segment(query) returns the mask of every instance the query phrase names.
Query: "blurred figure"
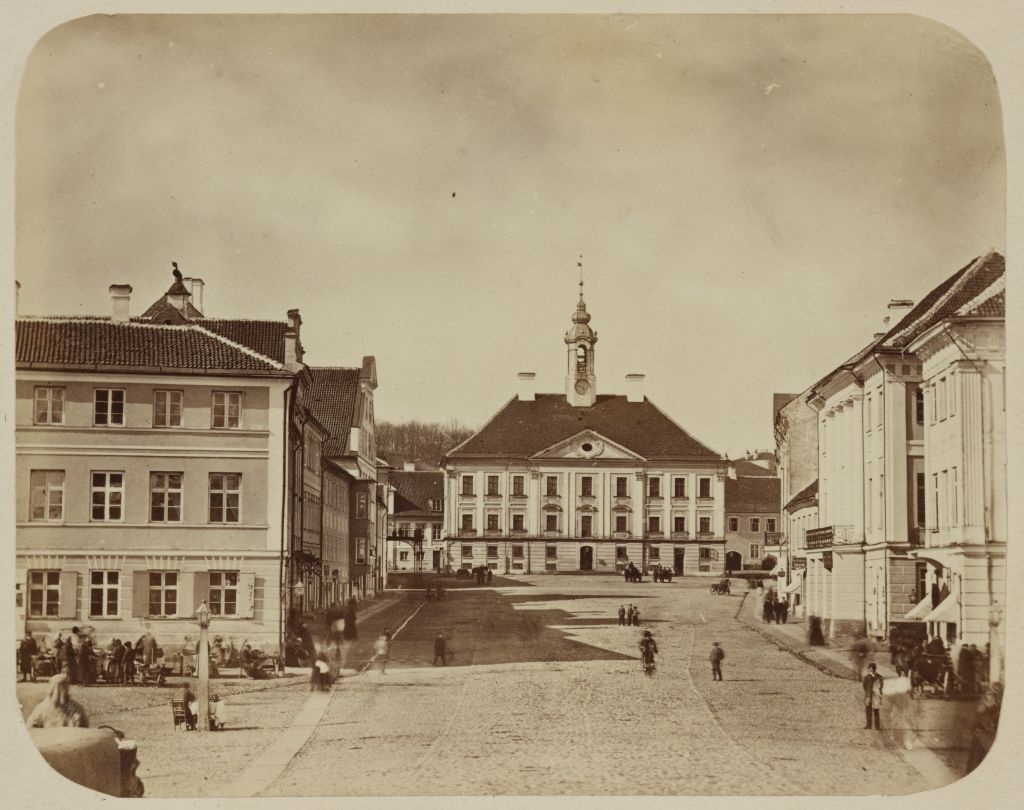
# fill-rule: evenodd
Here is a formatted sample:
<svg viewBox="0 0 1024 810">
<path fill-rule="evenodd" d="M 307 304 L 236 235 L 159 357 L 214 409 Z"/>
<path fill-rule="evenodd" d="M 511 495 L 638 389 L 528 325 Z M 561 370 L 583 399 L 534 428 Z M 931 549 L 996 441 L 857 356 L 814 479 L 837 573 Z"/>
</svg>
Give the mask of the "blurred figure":
<svg viewBox="0 0 1024 810">
<path fill-rule="evenodd" d="M 389 660 L 390 646 L 390 635 L 388 631 L 384 632 L 377 639 L 374 646 L 374 650 L 381 674 L 386 674 L 386 668 Z"/>
<path fill-rule="evenodd" d="M 33 637 L 31 631 L 26 631 L 24 639 L 20 642 L 19 649 L 19 661 L 21 674 L 23 682 L 29 680 L 35 683 L 35 676 L 33 666 L 35 657 L 39 651 L 37 642 Z"/>
<path fill-rule="evenodd" d="M 89 724 L 85 711 L 78 703 L 71 699 L 69 680 L 66 674 L 60 673 L 50 678 L 48 692 L 45 698 L 33 709 L 26 722 L 29 727 L 36 728 L 65 727 L 78 727 L 87 728 Z"/>
</svg>

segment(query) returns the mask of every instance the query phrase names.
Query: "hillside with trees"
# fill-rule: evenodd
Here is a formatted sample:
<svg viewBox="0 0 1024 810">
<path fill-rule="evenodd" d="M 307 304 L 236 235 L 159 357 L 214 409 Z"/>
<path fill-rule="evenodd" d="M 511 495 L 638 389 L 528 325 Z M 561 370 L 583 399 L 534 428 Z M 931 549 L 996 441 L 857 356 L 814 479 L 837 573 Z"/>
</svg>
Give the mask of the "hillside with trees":
<svg viewBox="0 0 1024 810">
<path fill-rule="evenodd" d="M 379 422 L 376 426 L 376 438 L 378 454 L 392 466 L 401 467 L 406 463 L 412 462 L 423 468 L 436 468 L 440 463 L 442 456 L 474 433 L 474 429 L 452 420 L 447 423 L 426 422 L 414 421 L 401 423 Z"/>
</svg>

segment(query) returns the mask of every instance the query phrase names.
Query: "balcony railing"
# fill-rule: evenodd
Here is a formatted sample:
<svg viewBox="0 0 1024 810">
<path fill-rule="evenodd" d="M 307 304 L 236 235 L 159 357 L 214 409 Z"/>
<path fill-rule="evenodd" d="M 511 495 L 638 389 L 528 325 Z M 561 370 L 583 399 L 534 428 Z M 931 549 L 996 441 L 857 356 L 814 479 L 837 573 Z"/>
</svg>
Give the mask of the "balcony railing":
<svg viewBox="0 0 1024 810">
<path fill-rule="evenodd" d="M 785 536 L 784 533 L 778 532 L 769 532 L 767 530 L 764 534 L 764 546 L 779 546 L 783 545 Z"/>
<path fill-rule="evenodd" d="M 807 530 L 805 534 L 805 548 L 810 549 L 821 549 L 830 548 L 835 545 L 847 545 L 855 543 L 853 525 L 834 525 Z"/>
</svg>

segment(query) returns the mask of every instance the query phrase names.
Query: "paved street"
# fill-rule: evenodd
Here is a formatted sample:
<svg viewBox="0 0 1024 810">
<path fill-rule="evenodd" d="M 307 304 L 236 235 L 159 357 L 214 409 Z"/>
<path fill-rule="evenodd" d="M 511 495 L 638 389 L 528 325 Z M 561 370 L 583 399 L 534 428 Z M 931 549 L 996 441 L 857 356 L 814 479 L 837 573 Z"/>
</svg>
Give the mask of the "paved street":
<svg viewBox="0 0 1024 810">
<path fill-rule="evenodd" d="M 711 596 L 707 579 L 633 585 L 607 577 L 539 576 L 513 588 L 451 590 L 448 601 L 426 603 L 397 635 L 387 675 L 371 671 L 338 684 L 307 743 L 260 795 L 605 794 L 904 794 L 938 786 L 915 770 L 885 735 L 865 730 L 858 684 L 827 674 L 778 647 L 737 617 L 744 598 Z M 640 605 L 642 626 L 653 630 L 661 648 L 656 677 L 645 678 L 636 659 L 639 629 L 618 627 L 615 611 L 623 601 Z M 725 682 L 712 683 L 706 653 L 715 639 L 726 649 Z M 456 652 L 448 667 L 432 666 L 432 638 L 441 630 Z"/>
</svg>

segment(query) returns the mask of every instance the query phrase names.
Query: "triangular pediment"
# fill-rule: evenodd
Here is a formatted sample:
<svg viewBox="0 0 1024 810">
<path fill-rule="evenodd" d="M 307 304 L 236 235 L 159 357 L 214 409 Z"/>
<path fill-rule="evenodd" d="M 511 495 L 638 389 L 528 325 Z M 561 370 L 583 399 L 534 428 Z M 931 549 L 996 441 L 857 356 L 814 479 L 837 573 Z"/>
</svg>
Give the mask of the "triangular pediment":
<svg viewBox="0 0 1024 810">
<path fill-rule="evenodd" d="M 616 460 L 647 461 L 642 456 L 594 431 L 587 429 L 580 432 L 542 450 L 529 458 L 537 460 L 543 459 Z"/>
</svg>

